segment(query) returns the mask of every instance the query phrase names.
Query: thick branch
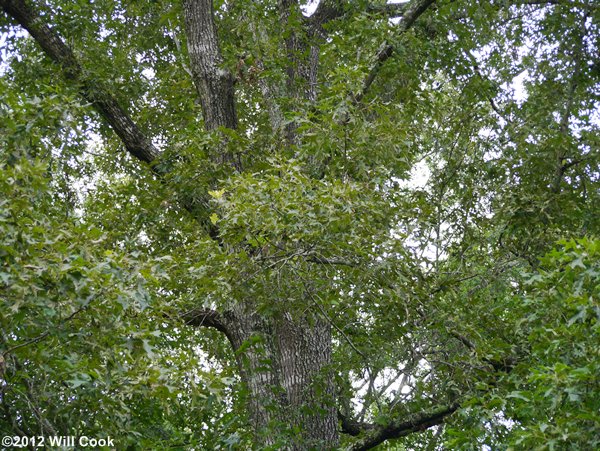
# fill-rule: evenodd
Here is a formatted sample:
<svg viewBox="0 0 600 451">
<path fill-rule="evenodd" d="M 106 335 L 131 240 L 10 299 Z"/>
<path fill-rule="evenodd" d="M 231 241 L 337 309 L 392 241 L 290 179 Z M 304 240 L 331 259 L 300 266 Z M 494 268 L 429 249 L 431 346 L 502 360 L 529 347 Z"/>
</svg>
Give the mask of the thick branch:
<svg viewBox="0 0 600 451">
<path fill-rule="evenodd" d="M 393 421 L 389 424 L 382 427 L 378 427 L 374 430 L 368 433 L 361 439 L 348 448 L 353 451 L 362 451 L 371 449 L 387 440 L 392 439 L 400 438 L 416 432 L 422 431 L 436 425 L 442 424 L 448 416 L 455 412 L 459 407 L 458 402 L 447 406 L 440 407 L 430 412 L 419 414 L 408 420 L 404 421 Z"/>
<path fill-rule="evenodd" d="M 98 85 L 97 81 L 92 79 L 83 72 L 71 49 L 61 39 L 43 20 L 31 5 L 24 0 L 0 0 L 0 5 L 5 12 L 27 30 L 51 59 L 61 67 L 67 79 L 71 80 L 77 84 L 83 96 L 110 125 L 124 144 L 129 153 L 143 162 L 151 163 L 158 157 L 159 151 L 144 134 L 127 113 L 110 93 Z"/>
</svg>

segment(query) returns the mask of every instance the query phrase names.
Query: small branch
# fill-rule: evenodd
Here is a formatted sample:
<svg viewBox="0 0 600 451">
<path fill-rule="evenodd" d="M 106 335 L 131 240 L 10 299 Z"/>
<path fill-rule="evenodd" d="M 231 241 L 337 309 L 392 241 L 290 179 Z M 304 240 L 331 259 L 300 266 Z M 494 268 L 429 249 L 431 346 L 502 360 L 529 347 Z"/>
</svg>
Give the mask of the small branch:
<svg viewBox="0 0 600 451">
<path fill-rule="evenodd" d="M 195 308 L 181 314 L 181 316 L 187 325 L 199 328 L 203 327 L 212 328 L 224 334 L 231 345 L 233 350 L 237 350 L 240 345 L 240 340 L 236 340 L 235 333 L 235 318 L 232 314 L 232 312 L 227 312 L 221 313 L 211 309 L 199 308 Z"/>
<path fill-rule="evenodd" d="M 475 350 L 475 344 L 470 340 L 466 337 L 452 330 L 447 330 L 447 333 L 456 339 L 460 342 L 466 347 L 471 350 Z"/>
<path fill-rule="evenodd" d="M 583 157 L 581 158 L 572 160 L 564 164 L 563 163 L 562 169 L 563 173 L 567 170 L 581 163 L 587 162 L 586 161 L 590 158 Z"/>
<path fill-rule="evenodd" d="M 576 92 L 578 88 L 579 80 L 583 62 L 582 53 L 582 48 L 578 47 L 574 53 L 574 69 L 569 82 L 566 101 L 559 126 L 559 133 L 564 137 L 569 136 L 569 122 L 575 102 Z M 568 167 L 564 162 L 565 158 L 565 150 L 560 146 L 555 150 L 556 165 L 554 178 L 552 182 L 551 189 L 554 194 L 559 194 L 561 190 L 561 185 L 565 172 Z M 585 32 L 579 32 L 579 45 L 584 46 Z M 585 29 L 584 24 L 590 13 L 586 13 L 582 21 L 582 29 Z"/>
<path fill-rule="evenodd" d="M 335 265 L 352 267 L 356 267 L 359 265 L 356 263 L 351 261 L 338 259 L 332 259 L 316 256 L 311 256 L 305 260 L 311 263 L 330 265 L 335 266 Z"/>
<path fill-rule="evenodd" d="M 57 326 L 52 329 L 49 329 L 45 332 L 27 341 L 14 346 L 1 353 L 4 361 L 6 356 L 12 353 L 16 350 L 39 342 L 49 336 L 51 332 L 54 332 L 61 329 L 67 323 L 77 316 L 79 313 L 89 307 L 90 303 L 97 298 L 100 294 L 96 294 L 88 303 L 82 306 L 69 315 L 69 316 L 62 320 L 60 322 Z"/>
</svg>

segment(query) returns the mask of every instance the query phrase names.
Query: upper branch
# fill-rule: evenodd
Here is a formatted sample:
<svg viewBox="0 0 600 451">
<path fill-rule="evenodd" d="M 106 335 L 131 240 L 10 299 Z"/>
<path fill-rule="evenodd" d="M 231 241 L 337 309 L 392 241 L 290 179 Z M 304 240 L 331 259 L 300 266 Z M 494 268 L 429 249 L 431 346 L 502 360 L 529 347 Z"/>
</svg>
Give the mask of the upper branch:
<svg viewBox="0 0 600 451">
<path fill-rule="evenodd" d="M 390 18 L 399 17 L 405 13 L 409 4 L 407 3 L 370 4 L 365 6 L 360 6 L 347 4 L 342 0 L 321 0 L 316 10 L 308 19 L 309 23 L 313 26 L 321 26 L 331 21 L 347 15 L 349 13 L 358 13 L 365 12 L 373 14 L 380 15 Z"/>
<path fill-rule="evenodd" d="M 354 95 L 353 102 L 357 104 L 364 98 L 379 72 L 382 66 L 394 53 L 394 46 L 385 41 L 380 47 L 374 59 L 372 66 L 363 83 L 362 89 Z M 408 6 L 401 18 L 398 27 L 398 35 L 406 32 L 416 21 L 436 0 L 413 0 Z"/>
<path fill-rule="evenodd" d="M 308 20 L 311 25 L 320 27 L 330 21 L 338 18 L 344 15 L 345 9 L 343 0 L 321 0 L 318 5 L 317 8 Z"/>
<path fill-rule="evenodd" d="M 0 0 L 0 5 L 5 12 L 29 32 L 51 59 L 61 67 L 66 78 L 78 84 L 82 95 L 109 124 L 124 144 L 128 152 L 141 161 L 151 163 L 159 156 L 159 151 L 115 99 L 108 91 L 99 86 L 98 82 L 84 73 L 73 52 L 63 41 L 54 30 L 47 25 L 32 6 L 25 0 Z"/>
<path fill-rule="evenodd" d="M 188 50 L 194 82 L 200 98 L 206 129 L 213 130 L 222 127 L 233 129 L 237 128 L 237 119 L 235 110 L 234 87 L 234 75 L 223 67 L 223 60 L 219 45 L 217 31 L 213 16 L 213 7 L 212 0 L 185 0 L 183 6 Z"/>
</svg>

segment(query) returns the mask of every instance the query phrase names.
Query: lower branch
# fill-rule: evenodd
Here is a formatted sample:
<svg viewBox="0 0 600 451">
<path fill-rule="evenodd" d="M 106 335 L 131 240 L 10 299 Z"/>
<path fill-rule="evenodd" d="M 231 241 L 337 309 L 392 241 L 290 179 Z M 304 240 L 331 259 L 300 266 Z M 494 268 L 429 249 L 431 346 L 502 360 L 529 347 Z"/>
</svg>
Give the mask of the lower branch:
<svg viewBox="0 0 600 451">
<path fill-rule="evenodd" d="M 400 438 L 416 432 L 423 431 L 429 428 L 443 423 L 445 419 L 457 410 L 460 406 L 457 402 L 447 406 L 439 407 L 433 411 L 419 414 L 408 420 L 402 421 L 393 421 L 384 426 L 376 427 L 373 431 L 369 432 L 361 439 L 350 446 L 349 449 L 353 451 L 362 451 L 371 449 L 387 440 Z"/>
</svg>

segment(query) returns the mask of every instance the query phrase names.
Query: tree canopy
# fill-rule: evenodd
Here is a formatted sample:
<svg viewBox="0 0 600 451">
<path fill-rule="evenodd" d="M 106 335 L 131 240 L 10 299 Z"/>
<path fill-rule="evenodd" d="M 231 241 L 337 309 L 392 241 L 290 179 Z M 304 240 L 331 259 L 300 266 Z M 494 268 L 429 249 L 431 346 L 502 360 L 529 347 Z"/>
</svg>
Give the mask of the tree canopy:
<svg viewBox="0 0 600 451">
<path fill-rule="evenodd" d="M 379 0 L 180 0 L 0 0 L 0 434 L 6 436 L 67 436 L 112 437 L 120 449 L 600 449 L 600 133 L 600 7 L 594 0 L 411 0 L 397 4 Z"/>
</svg>

